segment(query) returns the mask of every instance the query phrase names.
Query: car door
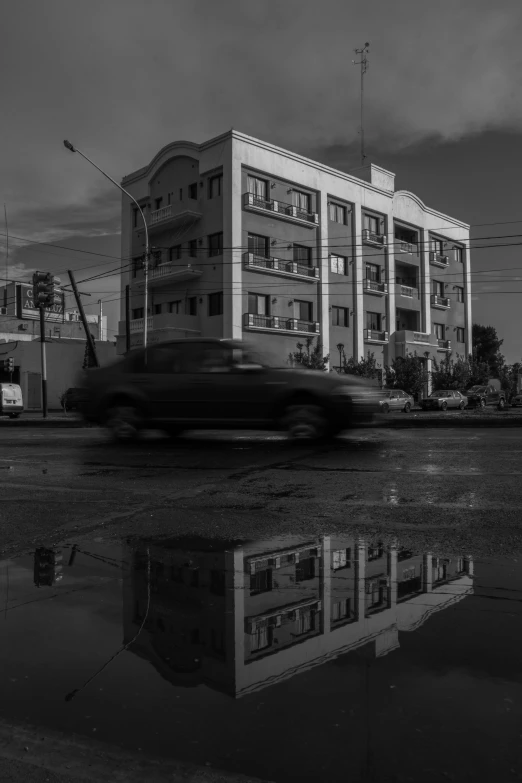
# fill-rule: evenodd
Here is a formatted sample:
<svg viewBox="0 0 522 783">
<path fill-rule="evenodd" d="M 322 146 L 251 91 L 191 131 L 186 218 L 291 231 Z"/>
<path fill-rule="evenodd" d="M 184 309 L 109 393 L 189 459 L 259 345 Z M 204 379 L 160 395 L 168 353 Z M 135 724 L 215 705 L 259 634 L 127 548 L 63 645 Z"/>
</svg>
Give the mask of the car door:
<svg viewBox="0 0 522 783">
<path fill-rule="evenodd" d="M 135 359 L 127 380 L 144 406 L 147 418 L 151 422 L 167 422 L 183 417 L 183 410 L 180 406 L 183 398 L 183 385 L 184 381 L 181 369 L 181 351 L 178 343 L 161 343 L 146 349 Z"/>
<path fill-rule="evenodd" d="M 400 395 L 400 391 L 394 390 L 390 395 L 388 403 L 391 410 L 397 410 L 400 406 L 401 402 Z"/>
</svg>

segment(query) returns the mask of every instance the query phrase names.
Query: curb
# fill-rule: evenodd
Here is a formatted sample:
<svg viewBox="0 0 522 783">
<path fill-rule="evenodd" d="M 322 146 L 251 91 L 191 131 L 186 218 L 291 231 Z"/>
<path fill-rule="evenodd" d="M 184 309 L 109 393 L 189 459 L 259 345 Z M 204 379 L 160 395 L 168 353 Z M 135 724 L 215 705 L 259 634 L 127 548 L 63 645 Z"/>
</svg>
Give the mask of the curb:
<svg viewBox="0 0 522 783">
<path fill-rule="evenodd" d="M 386 420 L 379 419 L 377 425 L 379 428 L 402 429 L 425 428 L 448 428 L 471 427 L 498 428 L 518 428 L 522 427 L 522 418 L 461 418 L 448 418 L 432 419 Z"/>
<path fill-rule="evenodd" d="M 41 418 L 41 419 L 21 419 L 12 419 L 0 420 L 0 429 L 6 427 L 25 428 L 29 427 L 36 428 L 89 428 L 91 425 L 79 419 L 72 419 L 68 420 L 64 419 Z"/>
</svg>

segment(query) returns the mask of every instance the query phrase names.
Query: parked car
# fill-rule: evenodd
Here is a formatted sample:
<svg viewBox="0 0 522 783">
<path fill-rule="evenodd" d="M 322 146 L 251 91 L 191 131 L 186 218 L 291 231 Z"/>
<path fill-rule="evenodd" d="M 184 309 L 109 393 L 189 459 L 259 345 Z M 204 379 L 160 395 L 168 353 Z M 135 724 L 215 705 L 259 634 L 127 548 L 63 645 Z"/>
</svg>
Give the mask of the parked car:
<svg viewBox="0 0 522 783">
<path fill-rule="evenodd" d="M 0 383 L 0 415 L 6 415 L 10 418 L 18 418 L 24 410 L 22 391 L 20 385 L 9 383 Z"/>
<path fill-rule="evenodd" d="M 292 437 L 315 439 L 334 434 L 360 423 L 372 421 L 374 413 L 379 412 L 378 390 L 367 387 L 363 379 L 352 376 L 274 366 L 258 357 L 243 341 L 194 338 L 158 343 L 145 349 L 133 350 L 122 360 L 108 367 L 85 372 L 85 402 L 82 413 L 87 420 L 107 427 L 118 441 L 134 439 L 142 428 L 162 429 L 173 436 L 186 429 L 285 429 Z"/>
<path fill-rule="evenodd" d="M 521 393 L 514 395 L 511 400 L 511 406 L 513 407 L 517 407 L 522 406 L 522 393 Z"/>
<path fill-rule="evenodd" d="M 491 385 L 485 385 L 481 386 L 477 385 L 468 389 L 467 393 L 468 403 L 469 407 L 479 407 L 483 408 L 487 406 L 495 406 L 500 410 L 504 409 L 506 405 L 506 399 L 505 392 L 497 389 Z"/>
<path fill-rule="evenodd" d="M 414 398 L 402 390 L 394 389 L 390 390 L 381 390 L 379 402 L 382 413 L 386 413 L 392 410 L 400 410 L 408 413 L 414 405 Z"/>
<path fill-rule="evenodd" d="M 73 387 L 66 390 L 66 392 L 62 395 L 61 400 L 62 407 L 63 407 L 67 410 L 76 411 L 80 411 L 85 395 L 85 389 L 77 387 Z"/>
<path fill-rule="evenodd" d="M 453 390 L 437 390 L 432 392 L 429 396 L 422 399 L 420 405 L 423 410 L 446 410 L 449 408 L 455 408 L 463 410 L 467 405 L 467 397 L 459 391 Z"/>
</svg>

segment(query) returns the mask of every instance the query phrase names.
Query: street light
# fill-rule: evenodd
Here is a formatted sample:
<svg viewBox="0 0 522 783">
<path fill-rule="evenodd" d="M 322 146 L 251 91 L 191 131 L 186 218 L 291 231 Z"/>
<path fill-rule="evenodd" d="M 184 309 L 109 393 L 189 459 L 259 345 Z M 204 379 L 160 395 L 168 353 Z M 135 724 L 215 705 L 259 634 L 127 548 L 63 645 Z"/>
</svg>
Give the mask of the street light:
<svg viewBox="0 0 522 783">
<path fill-rule="evenodd" d="M 339 353 L 339 362 L 340 362 L 339 366 L 339 370 L 341 373 L 342 365 L 342 354 L 344 350 L 344 344 L 340 343 L 336 346 Z"/>
<path fill-rule="evenodd" d="M 148 229 L 146 219 L 141 207 L 135 198 L 83 153 L 79 149 L 74 147 L 68 140 L 64 140 L 64 145 L 69 151 L 78 153 L 99 171 L 132 201 L 138 209 L 142 217 L 145 231 L 145 245 L 144 278 L 145 289 L 144 300 L 144 321 L 143 344 L 145 348 L 147 346 L 148 328 L 148 277 L 149 257 L 150 251 Z"/>
</svg>

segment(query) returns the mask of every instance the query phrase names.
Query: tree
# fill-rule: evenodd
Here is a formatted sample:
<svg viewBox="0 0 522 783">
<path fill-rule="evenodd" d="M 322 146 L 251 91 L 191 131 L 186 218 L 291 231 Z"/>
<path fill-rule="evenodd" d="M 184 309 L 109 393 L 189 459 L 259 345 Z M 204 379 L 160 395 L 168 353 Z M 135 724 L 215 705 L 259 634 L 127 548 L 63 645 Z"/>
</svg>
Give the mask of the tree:
<svg viewBox="0 0 522 783">
<path fill-rule="evenodd" d="M 456 389 L 463 390 L 474 384 L 469 384 L 470 372 L 469 363 L 460 357 L 455 360 L 448 355 L 439 362 L 433 358 L 433 365 L 431 373 L 432 386 L 434 390 L 441 389 Z"/>
<path fill-rule="evenodd" d="M 319 341 L 313 347 L 314 337 L 307 337 L 305 341 L 305 346 L 301 343 L 296 343 L 297 351 L 289 354 L 289 361 L 292 366 L 297 365 L 307 369 L 326 371 L 329 360 L 329 355 L 323 356 L 322 345 Z M 305 352 L 302 351 L 305 347 Z"/>
<path fill-rule="evenodd" d="M 506 394 L 508 401 L 517 393 L 518 376 L 522 366 L 522 362 L 517 362 L 512 365 L 504 365 L 501 370 L 500 375 L 501 388 Z"/>
<path fill-rule="evenodd" d="M 495 328 L 491 326 L 484 326 L 477 324 L 473 324 L 472 329 L 472 335 L 473 355 L 477 362 L 485 362 L 489 368 L 490 377 L 498 378 L 505 361 L 504 357 L 500 352 L 500 348 L 504 341 L 499 339 Z"/>
<path fill-rule="evenodd" d="M 360 361 L 356 361 L 352 356 L 347 360 L 345 356 L 343 357 L 344 361 L 342 368 L 342 372 L 370 379 L 381 379 L 381 370 L 377 366 L 374 352 L 368 351 L 367 358 L 361 357 Z"/>
<path fill-rule="evenodd" d="M 428 374 L 423 357 L 418 356 L 416 352 L 405 357 L 398 357 L 393 360 L 391 366 L 386 366 L 385 371 L 386 387 L 392 388 L 402 389 L 416 398 L 420 397 L 423 391 L 424 386 L 428 383 Z"/>
</svg>

